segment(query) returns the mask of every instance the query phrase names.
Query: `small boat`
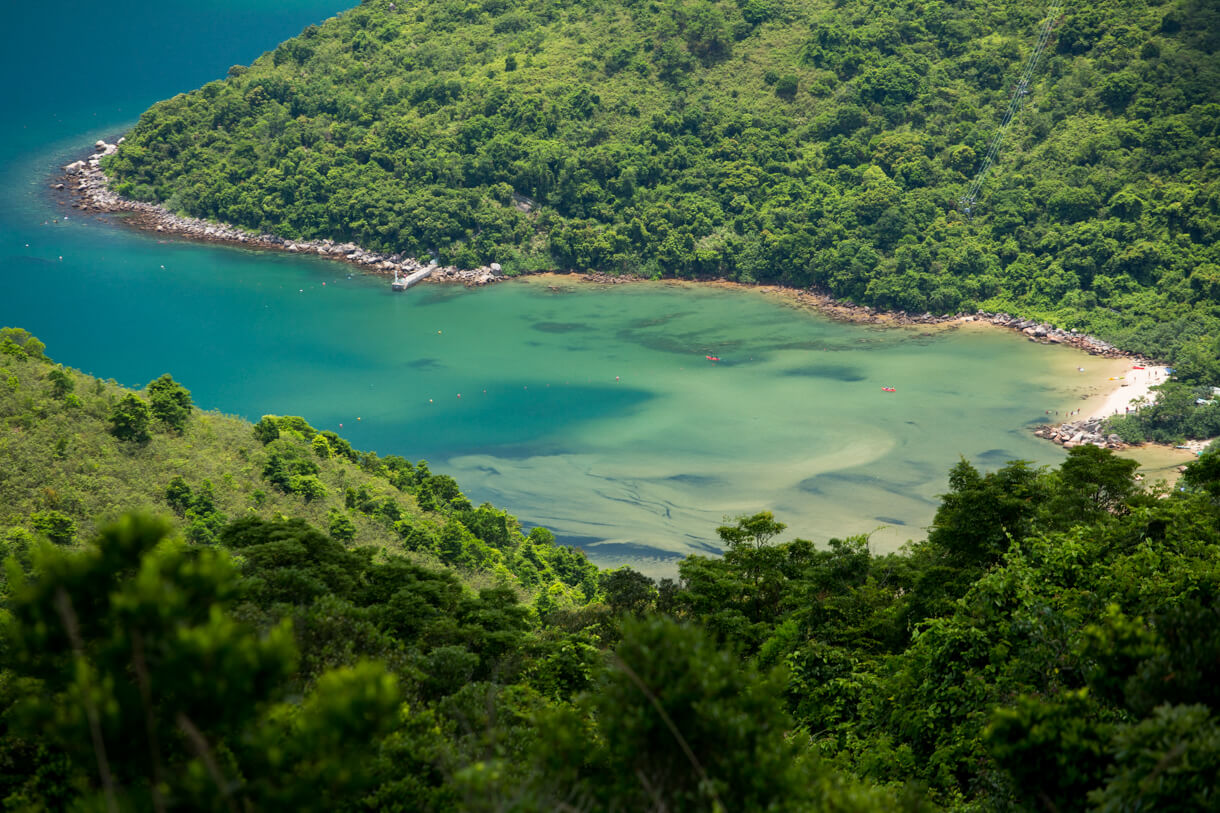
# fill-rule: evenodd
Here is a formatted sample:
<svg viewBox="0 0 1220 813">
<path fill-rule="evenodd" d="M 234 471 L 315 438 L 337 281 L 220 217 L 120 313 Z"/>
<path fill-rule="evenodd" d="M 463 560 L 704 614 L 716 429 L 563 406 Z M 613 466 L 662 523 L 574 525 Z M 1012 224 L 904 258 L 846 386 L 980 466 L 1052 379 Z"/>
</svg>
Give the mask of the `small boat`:
<svg viewBox="0 0 1220 813">
<path fill-rule="evenodd" d="M 892 387 L 881 387 L 882 391 L 887 392 L 896 392 L 896 388 Z"/>
<path fill-rule="evenodd" d="M 718 362 L 722 360 L 718 357 L 710 355 L 706 355 L 706 359 L 713 362 Z"/>
<path fill-rule="evenodd" d="M 1136 370 L 1143 370 L 1146 368 L 1143 366 L 1136 365 L 1131 369 Z"/>
</svg>

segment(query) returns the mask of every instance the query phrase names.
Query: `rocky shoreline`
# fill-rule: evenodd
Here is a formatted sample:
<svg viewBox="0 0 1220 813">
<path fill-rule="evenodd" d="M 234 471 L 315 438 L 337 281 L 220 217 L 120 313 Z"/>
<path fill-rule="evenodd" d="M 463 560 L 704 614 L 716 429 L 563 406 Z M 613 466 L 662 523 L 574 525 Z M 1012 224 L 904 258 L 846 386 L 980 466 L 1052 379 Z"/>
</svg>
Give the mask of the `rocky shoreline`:
<svg viewBox="0 0 1220 813">
<path fill-rule="evenodd" d="M 1104 432 L 1105 416 L 1082 420 L 1065 422 L 1060 424 L 1043 426 L 1034 430 L 1035 435 L 1059 444 L 1066 448 L 1072 448 L 1083 445 L 1095 445 L 1114 450 L 1121 450 L 1129 447 L 1117 434 Z"/>
<path fill-rule="evenodd" d="M 97 140 L 93 154 L 63 167 L 64 178 L 51 187 L 70 195 L 72 208 L 91 213 L 121 213 L 126 224 L 167 236 L 320 256 L 353 264 L 363 272 L 399 278 L 430 269 L 427 279 L 437 282 L 456 283 L 470 287 L 486 285 L 508 279 L 497 262 L 471 270 L 439 265 L 435 259 L 426 262 L 399 254 L 386 255 L 367 251 L 352 243 L 337 243 L 332 240 L 289 240 L 269 233 L 255 233 L 236 227 L 173 214 L 160 205 L 125 199 L 112 191 L 100 165 L 101 159 L 116 152 L 123 138 L 112 144 Z M 888 312 L 840 301 L 814 291 L 762 286 L 766 290 L 779 292 L 834 319 L 858 323 L 909 326 L 980 322 L 1016 331 L 1037 343 L 1066 345 L 1104 358 L 1129 358 L 1136 362 L 1149 363 L 1093 336 L 1004 313 L 911 314 L 904 311 Z M 1127 448 L 1116 435 L 1102 433 L 1102 418 L 1039 427 L 1034 434 L 1069 448 L 1088 443 L 1112 449 Z M 618 284 L 643 280 L 638 276 L 593 272 L 574 275 L 584 281 L 602 284 Z M 717 284 L 750 287 L 726 280 L 715 280 Z"/>
<path fill-rule="evenodd" d="M 68 192 L 72 198 L 71 207 L 89 213 L 122 213 L 124 222 L 136 227 L 167 236 L 320 256 L 349 263 L 368 273 L 389 276 L 406 276 L 430 268 L 432 281 L 459 283 L 471 287 L 489 284 L 505 278 L 498 263 L 466 271 L 453 266 L 440 266 L 434 259 L 426 262 L 399 254 L 385 255 L 365 250 L 352 243 L 337 243 L 332 240 L 291 240 L 267 233 L 256 233 L 228 225 L 173 214 L 160 205 L 125 199 L 113 192 L 100 166 L 100 160 L 116 151 L 121 138 L 114 145 L 98 140 L 93 155 L 64 166 L 65 179 L 52 185 L 53 190 Z"/>
<path fill-rule="evenodd" d="M 122 137 L 114 144 L 98 141 L 93 155 L 64 166 L 65 178 L 52 187 L 71 194 L 73 208 L 95 213 L 123 213 L 128 224 L 168 236 L 321 256 L 350 263 L 365 272 L 389 276 L 408 275 L 431 267 L 430 281 L 480 286 L 508 279 L 497 262 L 470 271 L 396 254 L 388 255 L 367 251 L 352 243 L 337 243 L 331 240 L 290 240 L 268 233 L 255 233 L 236 227 L 173 214 L 160 205 L 124 199 L 112 191 L 100 165 L 101 159 L 116 152 Z M 889 312 L 843 302 L 814 291 L 762 286 L 780 292 L 835 319 L 860 323 L 913 326 L 978 321 L 1017 331 L 1038 343 L 1067 345 L 1097 356 L 1147 361 L 1133 356 L 1095 337 L 1002 313 L 913 314 L 903 311 Z M 602 284 L 618 284 L 642 280 L 637 276 L 592 272 L 575 275 L 582 280 Z M 721 284 L 740 285 L 726 280 L 716 280 Z"/>
</svg>

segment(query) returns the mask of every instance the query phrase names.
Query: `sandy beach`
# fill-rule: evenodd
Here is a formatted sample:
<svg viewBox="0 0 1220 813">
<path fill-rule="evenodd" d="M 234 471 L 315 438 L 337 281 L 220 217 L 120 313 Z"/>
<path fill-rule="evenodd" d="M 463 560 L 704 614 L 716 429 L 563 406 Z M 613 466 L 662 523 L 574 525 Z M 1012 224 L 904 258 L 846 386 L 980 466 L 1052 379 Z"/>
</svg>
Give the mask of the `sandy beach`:
<svg viewBox="0 0 1220 813">
<path fill-rule="evenodd" d="M 1169 376 L 1167 367 L 1149 365 L 1142 369 L 1134 369 L 1135 365 L 1130 365 L 1127 370 L 1108 379 L 1105 383 L 1114 385 L 1113 389 L 1104 395 L 1091 397 L 1080 409 L 1079 417 L 1085 419 L 1102 418 L 1124 414 L 1129 409 L 1133 409 L 1130 402 L 1142 399 L 1153 400 L 1152 387 L 1157 386 L 1168 380 Z"/>
</svg>

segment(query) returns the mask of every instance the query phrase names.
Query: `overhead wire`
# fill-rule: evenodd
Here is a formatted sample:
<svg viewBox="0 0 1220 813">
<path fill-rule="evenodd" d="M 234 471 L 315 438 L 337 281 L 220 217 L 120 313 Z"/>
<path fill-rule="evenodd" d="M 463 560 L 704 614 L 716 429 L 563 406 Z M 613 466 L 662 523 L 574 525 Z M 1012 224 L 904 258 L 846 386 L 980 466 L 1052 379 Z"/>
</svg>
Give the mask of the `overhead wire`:
<svg viewBox="0 0 1220 813">
<path fill-rule="evenodd" d="M 1005 135 L 1017 113 L 1022 109 L 1029 94 L 1030 84 L 1042 55 L 1051 37 L 1055 22 L 1061 13 L 1063 2 L 1059 0 L 1052 0 L 1040 29 L 1037 41 L 1028 59 L 1010 100 L 1004 116 L 999 127 L 994 134 L 977 172 L 965 195 L 958 200 L 959 208 L 969 217 L 972 213 L 973 207 L 989 170 L 994 163 Z"/>
</svg>

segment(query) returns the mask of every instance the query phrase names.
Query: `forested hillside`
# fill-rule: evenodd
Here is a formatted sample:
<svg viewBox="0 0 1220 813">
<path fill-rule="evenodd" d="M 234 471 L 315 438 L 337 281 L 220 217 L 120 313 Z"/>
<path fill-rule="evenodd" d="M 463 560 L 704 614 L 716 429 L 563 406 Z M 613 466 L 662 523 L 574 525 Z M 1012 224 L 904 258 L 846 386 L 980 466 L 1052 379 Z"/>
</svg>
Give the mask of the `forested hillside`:
<svg viewBox="0 0 1220 813">
<path fill-rule="evenodd" d="M 546 595 L 562 604 L 574 590 L 592 591 L 597 569 L 576 549 L 554 545 L 551 533 L 540 527 L 524 537 L 515 517 L 489 505 L 473 506 L 450 476 L 431 473 L 426 462 L 357 451 L 333 432 L 315 430 L 299 417 L 266 416 L 257 424 L 192 407 L 190 393 L 166 374 L 140 393 L 55 365 L 45 358 L 42 343 L 20 328 L 0 330 L 0 417 L 6 430 L 0 440 L 0 533 L 21 551 L 37 532 L 64 546 L 91 539 L 99 525 L 135 509 L 169 514 L 173 527 L 193 543 L 211 544 L 230 521 L 252 518 L 272 521 L 288 517 L 322 528 L 334 541 L 432 566 L 447 565 L 478 575 L 476 581 L 502 580 L 525 595 Z"/>
<path fill-rule="evenodd" d="M 1028 93 L 969 217 L 957 209 L 1009 104 L 1048 10 L 1048 3 L 916 0 L 546 0 L 455 2 L 436 0 L 372 0 L 301 34 L 220 81 L 153 106 L 105 167 L 123 195 L 286 237 L 329 237 L 466 266 L 497 260 L 511 272 L 559 267 L 814 286 L 854 302 L 907 311 L 1006 310 L 1096 332 L 1130 350 L 1165 358 L 1220 355 L 1220 196 L 1216 162 L 1220 122 L 1220 10 L 1207 0 L 1106 0 L 1061 5 Z"/>
<path fill-rule="evenodd" d="M 726 553 L 681 561 L 678 579 L 656 583 L 631 570 L 601 571 L 537 533 L 523 538 L 511 517 L 489 506 L 472 510 L 452 481 L 400 460 L 351 450 L 338 436 L 314 432 L 299 418 L 265 418 L 256 425 L 195 410 L 186 389 L 165 375 L 137 394 L 56 365 L 26 331 L 5 329 L 0 341 L 0 544 L 7 559 L 0 587 L 0 799 L 7 810 L 717 810 L 854 811 L 939 809 L 1214 810 L 1220 763 L 1220 448 L 1203 453 L 1172 494 L 1142 491 L 1131 463 L 1091 445 L 1074 448 L 1055 471 L 1014 462 L 990 474 L 957 464 L 927 538 L 899 554 L 872 555 L 866 537 L 774 544 L 784 526 L 768 513 L 742 517 L 718 529 Z"/>
</svg>

